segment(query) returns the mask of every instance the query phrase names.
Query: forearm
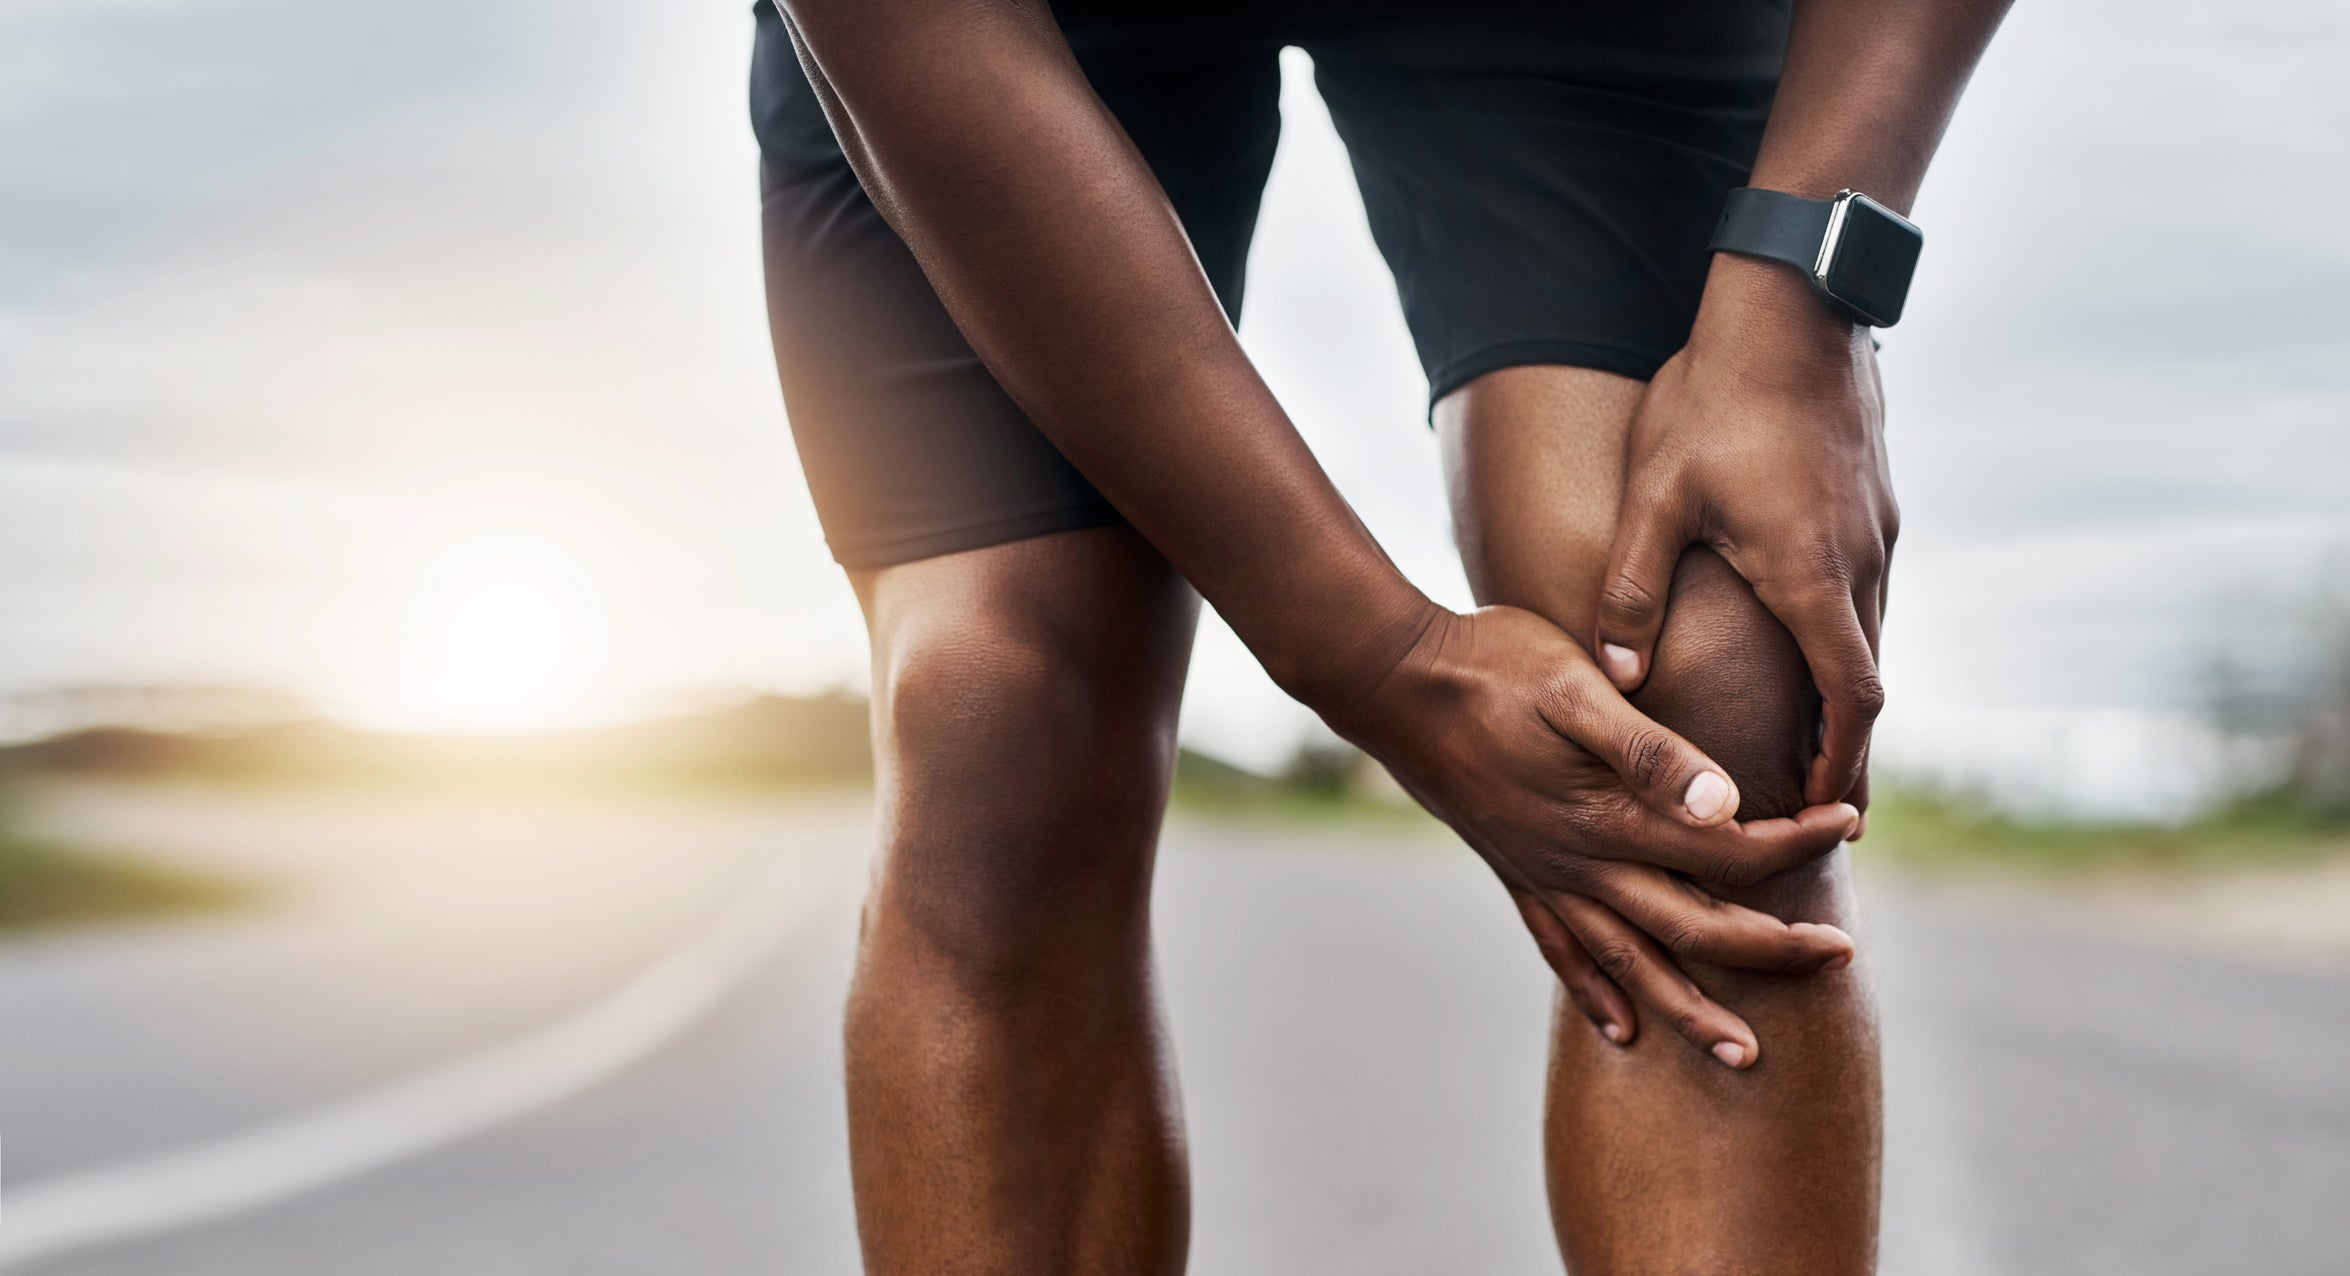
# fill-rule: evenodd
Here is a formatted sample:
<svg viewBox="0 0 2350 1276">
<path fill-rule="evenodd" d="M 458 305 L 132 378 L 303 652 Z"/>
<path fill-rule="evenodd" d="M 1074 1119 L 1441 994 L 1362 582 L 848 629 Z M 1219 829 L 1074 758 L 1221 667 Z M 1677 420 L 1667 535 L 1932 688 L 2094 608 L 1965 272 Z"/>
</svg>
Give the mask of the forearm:
<svg viewBox="0 0 2350 1276">
<path fill-rule="evenodd" d="M 1012 0 L 951 4 L 928 0 L 792 0 L 788 7 L 828 113 L 868 192 L 911 248 L 958 325 L 998 380 L 1087 478 L 1211 600 L 1283 685 L 1311 703 L 1346 699 L 1349 679 L 1405 645 L 1432 605 L 1399 574 L 1328 480 L 1242 351 L 1155 177 L 1086 82 L 1044 4 Z"/>
<path fill-rule="evenodd" d="M 1797 0 L 1781 82 L 1750 184 L 1822 199 L 1844 188 L 1860 189 L 1906 215 L 1964 88 L 2007 9 L 2009 0 Z"/>
<path fill-rule="evenodd" d="M 2009 0 L 1797 0 L 1781 84 L 1749 184 L 1818 199 L 1854 188 L 1907 215 L 1964 88 L 2007 9 Z M 1720 253 L 1714 260 L 1693 343 L 1769 350 L 1774 361 L 1807 372 L 1814 364 L 1850 364 L 1850 345 L 1864 336 L 1855 324 L 1818 304 L 1807 283 L 1785 267 Z M 1769 341 L 1751 340 L 1767 329 Z"/>
</svg>

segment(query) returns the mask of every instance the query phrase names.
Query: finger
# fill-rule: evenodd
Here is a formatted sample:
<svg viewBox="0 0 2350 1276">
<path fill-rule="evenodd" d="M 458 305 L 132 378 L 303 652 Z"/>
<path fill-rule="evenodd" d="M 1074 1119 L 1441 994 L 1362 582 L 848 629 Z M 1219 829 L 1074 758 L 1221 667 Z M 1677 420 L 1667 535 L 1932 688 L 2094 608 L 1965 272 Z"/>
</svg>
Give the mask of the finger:
<svg viewBox="0 0 2350 1276">
<path fill-rule="evenodd" d="M 1745 886 L 1827 854 L 1848 837 L 1859 816 L 1857 809 L 1842 803 L 1803 808 L 1793 816 L 1733 823 L 1709 829 L 1691 829 L 1627 801 L 1603 824 L 1585 814 L 1579 831 L 1583 840 L 1606 848 L 1598 853 L 1613 861 L 1651 864 L 1724 885 Z"/>
<path fill-rule="evenodd" d="M 1610 767 L 1647 806 L 1685 825 L 1703 828 L 1725 824 L 1735 816 L 1740 795 L 1725 771 L 1685 739 L 1639 712 L 1593 667 L 1578 662 L 1566 668 L 1538 708 L 1551 728 Z"/>
<path fill-rule="evenodd" d="M 1828 603 L 1774 611 L 1800 645 L 1820 694 L 1825 725 L 1819 755 L 1815 758 L 1807 778 L 1806 800 L 1814 803 L 1839 802 L 1850 793 L 1863 766 L 1874 722 L 1884 703 L 1884 693 L 1873 652 L 1854 603 L 1844 591 L 1837 591 Z"/>
<path fill-rule="evenodd" d="M 1617 1044 L 1628 1044 L 1637 1033 L 1637 1015 L 1624 993 L 1599 970 L 1598 966 L 1553 911 L 1532 893 L 1512 888 L 1509 892 L 1546 963 L 1551 967 L 1574 1006 L 1606 1039 Z"/>
<path fill-rule="evenodd" d="M 1873 651 L 1889 604 L 1889 589 L 1891 565 L 1894 549 L 1889 541 L 1885 550 L 1885 565 L 1877 580 L 1875 589 L 1873 622 L 1869 630 Z"/>
<path fill-rule="evenodd" d="M 1598 602 L 1595 654 L 1611 683 L 1624 693 L 1636 689 L 1644 680 L 1663 621 L 1675 567 L 1691 538 L 1677 496 L 1658 495 L 1644 501 L 1627 499 L 1610 555 Z"/>
<path fill-rule="evenodd" d="M 1748 1024 L 1707 997 L 1646 935 L 1604 906 L 1581 896 L 1561 892 L 1550 900 L 1555 911 L 1602 972 L 1640 1004 L 1656 1012 L 1681 1035 L 1732 1068 L 1750 1067 L 1759 1056 L 1759 1044 Z"/>
<path fill-rule="evenodd" d="M 1881 629 L 1889 592 L 1892 546 L 1888 542 L 1886 569 L 1878 578 L 1874 590 L 1875 604 L 1872 623 L 1870 611 L 1863 610 L 1872 652 L 1879 651 Z M 1866 834 L 1870 792 L 1869 758 L 1864 755 L 1861 769 L 1853 788 L 1845 799 L 1860 812 L 1860 820 L 1847 840 L 1857 842 Z"/>
<path fill-rule="evenodd" d="M 1590 889 L 1591 895 L 1645 932 L 1678 960 L 1789 974 L 1839 969 L 1851 963 L 1857 949 L 1850 935 L 1831 924 L 1801 922 L 1791 924 L 1763 912 L 1718 899 L 1685 880 L 1649 866 L 1622 864 L 1611 867 Z"/>
<path fill-rule="evenodd" d="M 1881 649 L 1881 631 L 1887 574 L 1881 571 L 1872 577 L 1855 579 L 1852 595 L 1855 615 L 1872 661 L 1879 657 Z M 1888 550 L 1886 562 L 1888 569 L 1890 560 Z"/>
</svg>

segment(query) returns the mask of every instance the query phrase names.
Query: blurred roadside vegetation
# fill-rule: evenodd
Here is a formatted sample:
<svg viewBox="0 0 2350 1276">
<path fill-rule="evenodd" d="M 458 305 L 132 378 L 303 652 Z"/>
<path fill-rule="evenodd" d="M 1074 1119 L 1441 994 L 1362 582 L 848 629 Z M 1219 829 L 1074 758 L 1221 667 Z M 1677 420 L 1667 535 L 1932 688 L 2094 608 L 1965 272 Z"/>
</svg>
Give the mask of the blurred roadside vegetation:
<svg viewBox="0 0 2350 1276">
<path fill-rule="evenodd" d="M 867 785 L 873 776 L 865 703 L 855 696 L 756 697 L 652 721 L 527 735 L 423 736 L 370 732 L 299 716 L 299 705 L 207 689 L 135 688 L 76 691 L 75 702 L 137 711 L 163 725 L 87 725 L 0 747 L 0 930 L 212 909 L 245 901 L 247 889 L 105 850 L 46 843 L 19 809 L 45 785 L 85 783 L 155 784 L 298 790 L 357 789 L 440 795 L 713 797 Z M 1282 774 L 1264 776 L 1187 750 L 1178 757 L 1175 800 L 1183 807 L 1213 815 L 1259 818 L 1433 823 L 1397 791 L 1382 795 L 1368 779 L 1385 777 L 1357 751 L 1334 740 L 1307 744 Z M 207 722 L 225 702 L 232 720 L 256 703 L 282 720 Z"/>
<path fill-rule="evenodd" d="M 248 786 L 417 788 L 436 792 L 717 794 L 867 784 L 873 777 L 865 701 L 836 693 L 809 697 L 759 696 L 660 719 L 546 733 L 431 736 L 370 732 L 309 718 L 205 728 L 103 725 L 63 731 L 0 749 L 0 784 L 82 780 Z M 1178 804 L 1213 812 L 1352 818 L 1416 817 L 1418 811 L 1363 754 L 1333 737 L 1307 740 L 1280 773 L 1263 775 L 1187 749 L 1179 754 L 1175 785 Z M 169 698 L 147 688 L 139 703 L 153 706 Z"/>
<path fill-rule="evenodd" d="M 302 708 L 279 697 L 226 694 L 212 688 L 100 688 L 53 694 L 17 719 L 54 710 L 58 703 L 136 715 L 154 725 L 105 724 L 60 730 L 0 748 L 0 931 L 214 909 L 242 903 L 253 894 L 246 886 L 151 863 L 105 848 L 59 845 L 44 840 L 21 809 L 46 783 L 124 783 L 548 796 L 766 791 L 785 786 L 861 785 L 871 778 L 864 704 L 847 696 L 757 699 L 651 722 L 536 735 L 420 737 L 363 731 L 298 716 Z"/>
<path fill-rule="evenodd" d="M 1267 776 L 1188 749 L 1179 753 L 1173 797 L 1176 809 L 1204 816 L 1310 822 L 1346 821 L 1434 829 L 1438 823 L 1412 800 L 1377 763 L 1345 741 L 1319 733 L 1299 745 L 1281 772 Z"/>
<path fill-rule="evenodd" d="M 121 855 L 50 845 L 24 832 L 0 794 L 0 933 L 68 924 L 197 912 L 245 903 L 252 893 L 241 884 L 197 875 Z"/>
<path fill-rule="evenodd" d="M 2338 571 L 2305 602 L 2268 614 L 2252 636 L 2238 629 L 2213 639 L 2200 681 L 2201 718 L 2219 746 L 2221 801 L 2178 823 L 2102 821 L 2008 812 L 1974 794 L 1881 776 L 1861 854 L 1922 865 L 1993 864 L 2053 872 L 2227 868 L 2350 856 L 2350 575 Z M 2233 614 L 2265 614 L 2262 607 L 2245 607 Z"/>
<path fill-rule="evenodd" d="M 311 718 L 193 730 L 104 724 L 68 730 L 0 749 L 0 780 L 20 782 L 48 779 L 319 787 L 395 787 L 537 793 L 747 789 L 865 782 L 872 774 L 864 702 L 852 696 L 760 697 L 654 720 L 531 734 L 430 736 L 365 731 Z"/>
<path fill-rule="evenodd" d="M 1869 858 L 1926 868 L 1994 865 L 2032 871 L 2067 873 L 2119 870 L 2202 870 L 2311 861 L 2350 854 L 2350 820 L 2315 807 L 2284 790 L 2242 797 L 2180 824 L 2087 820 L 2045 815 L 2025 817 L 2007 813 L 1974 796 L 1879 785 L 1870 807 L 1868 832 L 1854 852 Z"/>
<path fill-rule="evenodd" d="M 530 735 L 433 737 L 369 732 L 306 717 L 279 697 L 240 721 L 204 723 L 221 694 L 150 689 L 63 693 L 70 705 L 131 706 L 148 725 L 84 725 L 0 747 L 0 926 L 202 907 L 233 900 L 236 887 L 191 879 L 129 860 L 39 844 L 12 830 L 8 791 L 88 781 L 541 795 L 715 796 L 869 784 L 872 772 L 865 703 L 849 693 L 739 698 L 661 719 Z M 2212 676 L 2208 718 L 2216 731 L 2267 762 L 2233 781 L 2234 798 L 2182 824 L 2125 823 L 2015 814 L 1982 799 L 1881 775 L 1861 855 L 1922 866 L 1992 864 L 2044 870 L 2194 869 L 2350 855 L 2350 620 L 2322 629 L 2336 640 L 2265 693 L 2223 667 Z M 1304 741 L 1282 771 L 1268 776 L 1186 750 L 1178 758 L 1174 798 L 1180 808 L 1208 817 L 1433 824 L 1375 763 L 1326 731 Z"/>
</svg>

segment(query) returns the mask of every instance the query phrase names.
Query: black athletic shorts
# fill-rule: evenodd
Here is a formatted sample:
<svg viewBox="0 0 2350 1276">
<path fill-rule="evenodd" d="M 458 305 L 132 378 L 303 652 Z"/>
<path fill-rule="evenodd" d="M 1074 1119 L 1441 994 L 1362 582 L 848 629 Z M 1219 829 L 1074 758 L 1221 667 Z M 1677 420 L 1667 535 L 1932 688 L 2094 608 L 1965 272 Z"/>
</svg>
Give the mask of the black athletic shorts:
<svg viewBox="0 0 2350 1276">
<path fill-rule="evenodd" d="M 1054 9 L 1085 71 L 1163 183 L 1224 306 L 1237 322 L 1249 246 L 1279 129 L 1279 49 L 1304 47 L 1345 146 L 1436 400 L 1488 371 L 1524 364 L 1574 365 L 1646 379 L 1687 340 L 1708 262 L 1706 244 L 1726 193 L 1749 173 L 1775 88 L 1786 38 L 1787 0 L 1263 0 L 1259 3 L 1065 0 Z M 750 104 L 762 156 L 764 254 L 773 339 L 791 427 L 834 557 L 849 567 L 879 566 L 1120 519 L 1006 395 L 963 340 L 911 256 L 861 190 L 795 57 L 784 21 L 760 2 Z"/>
</svg>

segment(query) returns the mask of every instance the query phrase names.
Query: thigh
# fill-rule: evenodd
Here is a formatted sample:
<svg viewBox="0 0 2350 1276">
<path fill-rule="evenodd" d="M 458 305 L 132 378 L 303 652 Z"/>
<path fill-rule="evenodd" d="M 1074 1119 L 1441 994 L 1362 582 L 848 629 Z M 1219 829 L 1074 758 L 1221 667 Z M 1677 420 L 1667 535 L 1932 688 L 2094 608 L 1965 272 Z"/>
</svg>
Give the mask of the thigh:
<svg viewBox="0 0 2350 1276">
<path fill-rule="evenodd" d="M 1478 603 L 1507 604 L 1536 611 L 1588 644 L 1595 630 L 1597 593 L 1614 534 L 1630 420 L 1646 383 L 1626 376 L 1578 367 L 1524 366 L 1490 372 L 1437 402 L 1433 414 L 1439 436 L 1455 538 Z"/>
<path fill-rule="evenodd" d="M 1318 83 L 1349 150 L 1375 237 L 1392 268 L 1435 401 L 1494 368 L 1566 364 L 1646 378 L 1687 341 L 1708 264 L 1707 242 L 1727 191 L 1745 182 L 1776 90 L 1786 33 L 1787 0 L 1684 0 L 1669 4 L 1574 4 L 1521 0 L 1467 0 L 1441 7 L 1371 0 L 1303 41 L 1316 60 Z"/>
<path fill-rule="evenodd" d="M 1077 528 L 1117 524 L 1120 517 L 1001 388 L 960 333 L 910 252 L 867 197 L 829 126 L 774 4 L 760 4 L 749 98 L 761 156 L 762 232 L 771 337 L 793 436 L 832 554 L 849 568 L 875 568 Z M 1158 174 L 1228 310 L 1237 312 L 1248 242 L 1278 129 L 1276 51 L 1268 47 L 1149 42 L 1136 30 L 1094 24 L 1071 34 L 1083 65 Z"/>
</svg>

